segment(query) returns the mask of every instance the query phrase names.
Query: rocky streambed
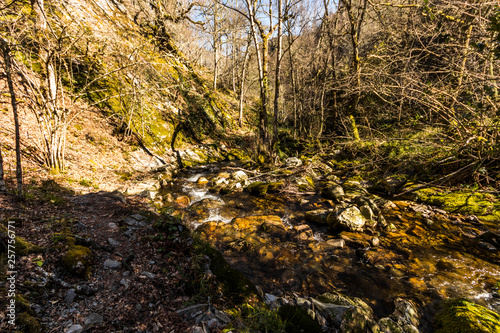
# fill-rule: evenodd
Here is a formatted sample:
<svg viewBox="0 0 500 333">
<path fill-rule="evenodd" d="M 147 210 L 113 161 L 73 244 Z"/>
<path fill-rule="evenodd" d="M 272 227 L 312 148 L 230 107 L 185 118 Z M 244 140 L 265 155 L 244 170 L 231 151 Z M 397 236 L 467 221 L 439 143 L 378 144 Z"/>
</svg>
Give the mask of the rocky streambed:
<svg viewBox="0 0 500 333">
<path fill-rule="evenodd" d="M 268 304 L 274 307 L 289 303 L 304 308 L 324 330 L 390 332 L 432 331 L 432 323 L 439 304 L 448 299 L 465 298 L 495 312 L 500 312 L 500 298 L 498 292 L 500 277 L 500 235 L 495 223 L 484 223 L 475 216 L 450 213 L 435 207 L 407 200 L 393 200 L 370 193 L 371 184 L 360 179 L 339 179 L 326 164 L 310 162 L 306 167 L 297 159 L 290 159 L 283 168 L 258 172 L 242 169 L 238 163 L 215 164 L 185 169 L 170 181 L 164 181 L 156 200 L 157 204 L 169 209 L 173 215 L 179 215 L 186 226 L 216 247 L 231 266 L 239 270 L 255 284 Z M 390 192 L 391 181 L 382 182 Z"/>
</svg>

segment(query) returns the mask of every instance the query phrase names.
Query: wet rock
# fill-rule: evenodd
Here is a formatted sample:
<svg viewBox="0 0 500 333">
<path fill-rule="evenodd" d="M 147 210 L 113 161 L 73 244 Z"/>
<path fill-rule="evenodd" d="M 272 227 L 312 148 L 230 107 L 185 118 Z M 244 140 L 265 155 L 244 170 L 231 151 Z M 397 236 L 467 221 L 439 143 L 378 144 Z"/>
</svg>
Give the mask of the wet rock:
<svg viewBox="0 0 500 333">
<path fill-rule="evenodd" d="M 290 157 L 285 160 L 285 166 L 289 168 L 296 167 L 300 167 L 302 164 L 302 160 L 296 157 Z"/>
<path fill-rule="evenodd" d="M 231 221 L 231 225 L 235 227 L 240 231 L 246 231 L 244 230 L 254 229 L 254 230 L 262 228 L 263 226 L 267 226 L 269 228 L 275 227 L 284 230 L 286 228 L 283 223 L 279 216 L 271 215 L 260 215 L 256 216 L 251 216 L 240 218 L 235 218 Z"/>
<path fill-rule="evenodd" d="M 321 193 L 323 197 L 334 201 L 335 202 L 341 202 L 343 199 L 345 195 L 344 191 L 342 187 L 342 186 L 333 183 L 329 183 L 323 188 Z"/>
<path fill-rule="evenodd" d="M 370 241 L 370 243 L 372 247 L 376 247 L 380 245 L 380 241 L 378 237 L 373 237 Z"/>
<path fill-rule="evenodd" d="M 188 207 L 191 201 L 191 199 L 187 196 L 180 196 L 174 199 L 176 200 L 174 201 L 179 208 L 184 208 Z"/>
<path fill-rule="evenodd" d="M 325 250 L 339 248 L 343 248 L 345 245 L 345 240 L 341 239 L 330 239 L 323 243 L 324 245 Z"/>
<path fill-rule="evenodd" d="M 360 195 L 364 196 L 369 195 L 367 191 L 359 181 L 353 180 L 346 180 L 342 185 L 343 189 L 346 194 L 345 196 L 351 198 L 355 198 L 355 197 Z"/>
<path fill-rule="evenodd" d="M 101 315 L 94 313 L 92 313 L 85 319 L 84 324 L 86 328 L 88 328 L 103 323 L 103 318 Z"/>
<path fill-rule="evenodd" d="M 314 239 L 314 235 L 312 230 L 308 225 L 304 224 L 305 225 L 294 226 L 292 229 L 296 239 L 300 241 L 313 241 Z"/>
<path fill-rule="evenodd" d="M 338 231 L 344 230 L 355 231 L 362 231 L 365 224 L 366 224 L 366 220 L 358 208 L 354 206 L 352 206 L 342 210 L 339 214 L 331 213 L 327 218 L 327 223 L 331 226 L 333 230 Z"/>
<path fill-rule="evenodd" d="M 379 326 L 375 320 L 374 311 L 365 302 L 358 298 L 346 296 L 336 292 L 322 294 L 318 298 L 318 300 L 324 303 L 334 304 L 349 307 L 342 316 L 340 327 L 340 332 L 380 332 Z"/>
<path fill-rule="evenodd" d="M 318 300 L 314 298 L 311 298 L 311 301 L 315 308 L 319 310 L 325 317 L 330 317 L 338 326 L 342 322 L 342 318 L 347 311 L 352 308 L 352 305 L 341 305 L 329 303 L 325 303 Z"/>
<path fill-rule="evenodd" d="M 441 309 L 436 314 L 434 320 L 434 333 L 470 332 L 481 333 L 500 332 L 500 314 L 492 311 L 482 306 L 476 304 L 464 299 L 455 299 L 446 301 L 441 305 Z"/>
<path fill-rule="evenodd" d="M 104 266 L 106 268 L 116 270 L 121 268 L 121 262 L 109 259 L 107 259 L 106 261 L 105 259 Z"/>
<path fill-rule="evenodd" d="M 277 190 L 282 184 L 283 186 L 283 182 L 266 182 L 268 183 L 260 182 L 254 182 L 245 187 L 245 191 L 249 192 L 250 194 L 260 196 L 264 195 L 269 192 L 273 192 Z"/>
<path fill-rule="evenodd" d="M 327 224 L 327 218 L 331 213 L 336 211 L 333 209 L 317 209 L 319 210 L 314 210 L 305 212 L 305 218 L 307 221 L 319 224 Z"/>
<path fill-rule="evenodd" d="M 203 177 L 199 177 L 197 181 L 195 182 L 199 185 L 204 185 L 209 183 L 209 180 L 207 178 Z"/>
</svg>

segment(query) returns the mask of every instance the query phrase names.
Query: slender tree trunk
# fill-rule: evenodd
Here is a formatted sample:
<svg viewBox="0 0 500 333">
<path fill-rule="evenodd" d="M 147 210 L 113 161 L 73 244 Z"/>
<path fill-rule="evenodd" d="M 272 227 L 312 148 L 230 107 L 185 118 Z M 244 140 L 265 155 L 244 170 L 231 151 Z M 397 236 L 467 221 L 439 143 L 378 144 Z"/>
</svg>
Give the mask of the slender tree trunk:
<svg viewBox="0 0 500 333">
<path fill-rule="evenodd" d="M 278 18 L 277 47 L 276 63 L 275 80 L 275 85 L 274 108 L 273 136 L 273 142 L 272 147 L 278 140 L 278 126 L 279 118 L 278 120 L 279 109 L 280 87 L 281 66 L 282 50 L 282 20 L 283 22 L 282 13 L 282 0 L 278 0 Z"/>
<path fill-rule="evenodd" d="M 2 153 L 1 144 L 0 142 L 0 193 L 6 193 L 6 188 L 4 178 L 4 173 Z"/>
<path fill-rule="evenodd" d="M 268 36 L 262 36 L 262 51 L 258 39 L 255 17 L 255 9 L 254 7 L 255 3 L 252 3 L 251 0 L 246 0 L 248 8 L 251 32 L 256 49 L 257 60 L 259 77 L 261 109 L 259 115 L 259 144 L 266 144 L 267 132 L 267 96 L 268 92 L 267 63 L 267 45 Z"/>
<path fill-rule="evenodd" d="M 216 90 L 217 88 L 218 70 L 218 40 L 217 36 L 214 36 L 214 60 L 213 58 L 214 64 L 214 68 L 213 85 L 213 89 Z"/>
<path fill-rule="evenodd" d="M 292 37 L 291 32 L 289 32 L 288 37 L 288 49 L 290 65 L 289 67 L 292 90 L 292 96 L 293 118 L 293 134 L 295 138 L 297 134 L 297 105 L 296 88 L 295 83 L 294 64 L 294 60 L 291 46 L 292 44 Z"/>
<path fill-rule="evenodd" d="M 16 160 L 16 170 L 17 192 L 18 197 L 23 195 L 23 185 L 21 157 L 20 139 L 19 122 L 18 118 L 17 101 L 13 84 L 12 73 L 11 61 L 10 48 L 7 42 L 0 37 L 0 41 L 3 55 L 6 75 L 11 101 L 13 112 L 15 127 Z M 2 173 L 2 182 L 3 180 L 3 171 Z"/>
<path fill-rule="evenodd" d="M 239 95 L 239 123 L 240 129 L 243 125 L 243 105 L 244 93 L 244 89 L 246 74 L 247 67 L 250 56 L 250 49 L 251 41 L 249 38 L 245 52 L 244 62 L 242 67 L 241 78 L 240 88 Z"/>
</svg>

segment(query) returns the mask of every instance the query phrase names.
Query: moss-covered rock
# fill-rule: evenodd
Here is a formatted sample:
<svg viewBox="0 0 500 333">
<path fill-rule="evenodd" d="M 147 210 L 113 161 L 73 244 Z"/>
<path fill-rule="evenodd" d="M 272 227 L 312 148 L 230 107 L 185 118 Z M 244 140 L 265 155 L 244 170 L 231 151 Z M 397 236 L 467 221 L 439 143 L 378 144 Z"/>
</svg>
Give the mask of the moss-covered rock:
<svg viewBox="0 0 500 333">
<path fill-rule="evenodd" d="M 26 312 L 22 312 L 17 316 L 16 320 L 19 328 L 25 333 L 37 333 L 41 332 L 41 327 L 40 323 L 37 318 L 34 317 Z"/>
<path fill-rule="evenodd" d="M 500 332 L 500 314 L 492 311 L 484 307 L 471 302 L 465 299 L 453 299 L 443 303 L 442 307 L 436 315 L 434 319 L 434 333 L 496 333 Z"/>
<path fill-rule="evenodd" d="M 45 250 L 41 247 L 28 242 L 24 238 L 16 236 L 15 239 L 15 249 L 16 255 L 23 256 L 33 253 L 40 253 Z M 9 244 L 7 239 L 11 239 L 6 226 L 0 224 L 0 240 L 2 244 Z M 0 246 L 0 254 L 7 252 L 7 246 Z"/>
<path fill-rule="evenodd" d="M 297 306 L 295 306 L 288 304 L 284 304 L 286 305 L 281 306 L 278 313 L 284 322 L 285 320 L 285 328 L 287 333 L 310 333 L 323 332 L 319 324 L 309 315 L 307 311 Z"/>
<path fill-rule="evenodd" d="M 245 189 L 248 192 L 253 195 L 257 195 L 260 196 L 264 195 L 269 192 L 273 192 L 277 190 L 279 187 L 283 185 L 283 184 L 282 180 L 277 182 L 255 182 L 248 185 Z"/>
<path fill-rule="evenodd" d="M 453 212 L 476 215 L 483 220 L 487 221 L 496 222 L 500 222 L 500 200 L 493 195 L 488 193 L 478 193 L 470 191 L 456 191 L 450 192 L 435 188 L 427 188 L 418 190 L 415 192 L 419 201 L 432 205 L 438 206 L 448 211 Z"/>
<path fill-rule="evenodd" d="M 256 288 L 250 280 L 238 270 L 232 268 L 223 257 L 222 254 L 212 247 L 206 246 L 199 249 L 200 253 L 207 256 L 210 260 L 210 268 L 217 280 L 221 285 L 224 295 L 231 299 L 232 303 L 239 304 L 245 303 L 249 298 L 257 298 L 258 293 Z"/>
<path fill-rule="evenodd" d="M 77 275 L 84 276 L 88 278 L 91 274 L 92 264 L 93 255 L 90 249 L 83 246 L 77 245 L 69 248 L 62 258 L 62 263 L 65 268 L 71 273 Z"/>
</svg>

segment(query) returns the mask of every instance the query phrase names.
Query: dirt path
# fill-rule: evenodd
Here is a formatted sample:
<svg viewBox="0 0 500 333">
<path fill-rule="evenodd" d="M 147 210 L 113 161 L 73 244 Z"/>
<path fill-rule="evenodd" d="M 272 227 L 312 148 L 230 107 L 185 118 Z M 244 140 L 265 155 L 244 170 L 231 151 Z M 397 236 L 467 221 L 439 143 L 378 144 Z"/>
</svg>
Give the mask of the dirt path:
<svg viewBox="0 0 500 333">
<path fill-rule="evenodd" d="M 188 299 L 183 288 L 183 282 L 190 266 L 190 239 L 183 234 L 175 224 L 169 224 L 167 229 L 159 227 L 162 218 L 151 211 L 145 199 L 138 197 L 124 199 L 102 191 L 79 196 L 64 194 L 60 200 L 18 202 L 11 196 L 0 195 L 0 221 L 16 220 L 16 235 L 24 238 L 31 243 L 43 247 L 43 251 L 23 256 L 18 256 L 16 264 L 17 275 L 16 282 L 17 294 L 28 301 L 30 310 L 25 311 L 41 323 L 43 332 L 79 332 L 92 326 L 92 332 L 147 332 L 186 332 L 187 323 L 176 312 Z M 80 248 L 77 246 L 89 248 L 92 254 L 90 273 L 87 278 L 76 262 L 74 271 L 78 274 L 71 273 L 64 267 L 63 259 L 71 249 Z M 5 317 L 5 306 L 1 307 L 0 330 L 8 332 L 12 330 Z M 22 300 L 18 298 L 18 323 L 22 311 L 26 310 L 21 307 Z M 23 322 L 25 331 L 37 323 Z M 1 292 L 2 304 L 7 304 L 6 293 Z M 4 281 L 0 288 L 6 287 Z M 3 243 L 2 252 L 6 249 Z"/>
</svg>

